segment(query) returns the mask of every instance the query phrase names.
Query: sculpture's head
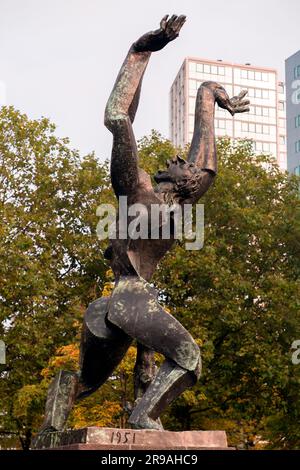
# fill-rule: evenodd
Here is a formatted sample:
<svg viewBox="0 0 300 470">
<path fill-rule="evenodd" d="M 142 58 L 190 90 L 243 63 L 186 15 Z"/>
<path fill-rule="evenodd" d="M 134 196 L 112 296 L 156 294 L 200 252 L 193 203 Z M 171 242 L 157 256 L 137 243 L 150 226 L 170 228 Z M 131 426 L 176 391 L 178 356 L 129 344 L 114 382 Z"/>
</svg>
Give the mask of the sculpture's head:
<svg viewBox="0 0 300 470">
<path fill-rule="evenodd" d="M 174 159 L 166 161 L 167 169 L 158 171 L 154 178 L 159 187 L 159 190 L 163 192 L 171 192 L 177 193 L 179 197 L 186 197 L 189 193 L 192 188 L 194 183 L 198 176 L 199 172 L 196 166 L 192 163 L 187 162 L 185 159 L 177 155 Z"/>
<path fill-rule="evenodd" d="M 193 177 L 196 172 L 196 168 L 193 163 L 188 163 L 183 157 L 177 156 L 171 160 L 167 160 L 166 164 L 167 168 L 166 170 L 158 170 L 157 174 L 153 177 L 158 184 L 163 183 L 167 183 L 176 184 L 183 181 L 183 180 L 187 180 Z"/>
</svg>

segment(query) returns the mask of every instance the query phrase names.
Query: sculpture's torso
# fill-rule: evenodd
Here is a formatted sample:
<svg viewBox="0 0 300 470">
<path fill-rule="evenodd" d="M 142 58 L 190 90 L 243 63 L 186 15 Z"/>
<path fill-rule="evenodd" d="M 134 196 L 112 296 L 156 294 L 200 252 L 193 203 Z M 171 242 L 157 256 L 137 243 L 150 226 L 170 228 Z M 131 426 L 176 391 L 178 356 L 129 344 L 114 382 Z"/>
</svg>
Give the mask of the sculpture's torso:
<svg viewBox="0 0 300 470">
<path fill-rule="evenodd" d="M 117 235 L 116 239 L 110 239 L 111 249 L 110 263 L 116 279 L 121 276 L 132 275 L 139 275 L 149 282 L 159 262 L 171 247 L 174 242 L 174 235 L 171 222 L 170 238 L 162 238 L 161 229 L 158 239 L 150 239 L 150 233 L 148 239 L 139 238 L 135 239 L 130 238 L 122 239 L 119 238 L 118 221 L 117 224 Z M 132 204 L 136 203 L 143 204 L 148 222 L 148 227 L 151 227 L 151 208 L 155 205 L 158 207 L 165 203 L 163 196 L 154 192 L 153 188 L 151 191 L 135 194 L 131 201 L 128 202 L 128 207 Z M 129 216 L 127 227 L 132 220 Z"/>
</svg>

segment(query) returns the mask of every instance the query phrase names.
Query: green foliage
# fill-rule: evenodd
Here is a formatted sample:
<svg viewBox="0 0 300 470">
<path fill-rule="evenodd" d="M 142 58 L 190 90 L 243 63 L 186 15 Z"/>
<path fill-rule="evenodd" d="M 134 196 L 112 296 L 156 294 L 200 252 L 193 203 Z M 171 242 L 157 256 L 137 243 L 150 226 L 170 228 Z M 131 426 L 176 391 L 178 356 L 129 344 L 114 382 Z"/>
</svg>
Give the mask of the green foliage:
<svg viewBox="0 0 300 470">
<path fill-rule="evenodd" d="M 231 446 L 259 448 L 259 437 L 275 448 L 300 448 L 299 413 L 299 394 L 300 368 L 291 363 L 291 343 L 300 338 L 299 293 L 300 219 L 299 214 L 298 181 L 281 172 L 271 158 L 264 156 L 254 157 L 249 142 L 241 142 L 234 146 L 226 139 L 218 141 L 219 173 L 214 185 L 200 202 L 205 204 L 205 244 L 201 251 L 186 251 L 182 241 L 167 255 L 157 270 L 154 281 L 171 311 L 195 337 L 202 350 L 203 372 L 199 383 L 180 397 L 162 417 L 168 429 L 226 429 Z M 107 163 L 100 164 L 93 154 L 81 159 L 76 151 L 70 149 L 67 140 L 55 138 L 53 125 L 47 120 L 32 121 L 12 108 L 3 108 L 0 115 L 0 258 L 1 293 L 0 298 L 0 335 L 7 345 L 7 368 L 2 374 L 0 384 L 0 430 L 16 432 L 25 448 L 41 422 L 47 386 L 58 368 L 76 368 L 81 320 L 86 304 L 108 289 L 110 280 L 102 254 L 102 247 L 95 235 L 97 220 L 95 213 L 99 202 L 113 202 Z M 75 406 L 68 425 L 76 427 L 89 423 L 105 425 L 125 426 L 127 416 L 123 409 L 132 399 L 132 374 L 135 352 L 133 347 L 112 378 L 99 391 Z M 177 152 L 169 141 L 155 132 L 139 141 L 141 165 L 152 174 Z"/>
<path fill-rule="evenodd" d="M 197 252 L 185 250 L 182 244 L 168 255 L 157 274 L 156 279 L 175 315 L 202 344 L 203 374 L 199 383 L 193 390 L 194 400 L 181 398 L 172 406 L 171 421 L 177 429 L 181 424 L 195 428 L 212 428 L 214 421 L 226 428 L 233 443 L 242 445 L 236 432 L 246 422 L 244 429 L 248 429 L 244 437 L 245 446 L 253 444 L 253 436 L 267 430 L 265 434 L 275 439 L 277 447 L 299 448 L 299 403 L 295 398 L 299 392 L 300 369 L 291 362 L 291 343 L 300 336 L 299 284 L 300 228 L 298 182 L 287 174 L 281 172 L 271 158 L 266 156 L 254 157 L 249 143 L 245 141 L 233 146 L 225 139 L 218 142 L 219 174 L 214 185 L 201 201 L 205 206 L 205 241 L 203 249 Z M 282 436 L 278 429 L 272 435 L 270 422 L 264 418 L 273 416 L 282 418 L 275 421 L 281 424 Z M 286 433 L 286 422 L 291 424 L 292 433 Z M 236 424 L 232 428 L 232 419 Z"/>
<path fill-rule="evenodd" d="M 0 384 L 0 401 L 2 428 L 22 434 L 27 424 L 22 418 L 27 416 L 26 412 L 20 414 L 21 403 L 24 398 L 23 387 L 34 386 L 40 382 L 40 373 L 57 347 L 74 340 L 85 307 L 89 301 L 100 295 L 105 276 L 106 267 L 95 232 L 97 222 L 96 207 L 109 189 L 107 164 L 100 165 L 93 153 L 80 160 L 78 152 L 70 149 L 67 139 L 58 139 L 54 134 L 55 128 L 46 118 L 34 122 L 11 107 L 3 107 L 0 114 L 0 271 L 1 284 L 0 305 L 0 336 L 7 344 L 7 370 L 3 372 Z M 33 388 L 25 390 L 31 393 Z"/>
</svg>

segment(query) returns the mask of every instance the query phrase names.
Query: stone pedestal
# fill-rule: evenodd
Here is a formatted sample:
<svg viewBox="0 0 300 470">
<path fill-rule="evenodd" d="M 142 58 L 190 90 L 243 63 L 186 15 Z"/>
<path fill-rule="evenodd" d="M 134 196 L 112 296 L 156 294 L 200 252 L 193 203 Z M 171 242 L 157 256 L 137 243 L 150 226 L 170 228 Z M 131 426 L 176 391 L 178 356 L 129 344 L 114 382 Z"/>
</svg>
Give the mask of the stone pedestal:
<svg viewBox="0 0 300 470">
<path fill-rule="evenodd" d="M 203 449 L 216 450 L 229 450 L 225 431 L 189 431 L 179 432 L 148 430 L 119 429 L 113 428 L 87 427 L 81 429 L 62 432 L 54 432 L 46 434 L 37 438 L 34 443 L 34 449 L 41 449 L 72 450 L 199 450 Z"/>
</svg>

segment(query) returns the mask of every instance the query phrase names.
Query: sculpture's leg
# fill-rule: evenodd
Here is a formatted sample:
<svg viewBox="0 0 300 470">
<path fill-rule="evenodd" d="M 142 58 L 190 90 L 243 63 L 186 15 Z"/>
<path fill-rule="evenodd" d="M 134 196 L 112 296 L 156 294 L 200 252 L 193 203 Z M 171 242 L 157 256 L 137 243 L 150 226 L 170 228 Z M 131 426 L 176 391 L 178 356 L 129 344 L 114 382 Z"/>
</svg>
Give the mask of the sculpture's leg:
<svg viewBox="0 0 300 470">
<path fill-rule="evenodd" d="M 134 394 L 135 400 L 139 400 L 143 395 L 146 391 L 152 381 L 154 377 L 156 372 L 156 368 L 154 360 L 154 351 L 139 343 L 137 345 L 137 356 L 135 365 L 134 370 Z"/>
<path fill-rule="evenodd" d="M 129 421 L 134 427 L 161 429 L 160 425 L 155 421 L 166 406 L 188 387 L 195 383 L 200 374 L 201 366 L 200 352 L 199 348 L 191 336 L 179 322 L 171 315 L 165 311 L 157 301 L 157 291 L 141 278 L 133 277 L 121 277 L 113 292 L 109 306 L 108 319 L 147 348 L 157 351 L 165 356 L 166 360 L 140 400 L 138 400 Z"/>
<path fill-rule="evenodd" d="M 162 365 L 153 381 L 148 388 L 146 392 L 136 405 L 129 419 L 129 423 L 135 428 L 161 429 L 160 424 L 156 421 L 165 408 L 187 388 L 195 384 L 198 375 L 179 366 L 167 358 Z"/>
<path fill-rule="evenodd" d="M 68 371 L 60 371 L 55 377 L 49 386 L 48 391 L 45 409 L 45 414 L 44 421 L 40 430 L 39 434 L 46 432 L 52 432 L 63 429 L 76 398 L 79 380 L 78 374 Z"/>
<path fill-rule="evenodd" d="M 60 371 L 49 386 L 46 404 L 45 418 L 36 441 L 36 445 L 40 435 L 46 432 L 57 431 L 63 430 L 69 414 L 75 401 L 85 397 L 97 390 L 107 379 L 112 373 L 116 366 L 120 363 L 132 341 L 133 340 L 117 327 L 108 323 L 106 319 L 107 305 L 108 298 L 103 297 L 90 304 L 85 315 L 82 335 L 80 355 L 80 374 L 64 371 Z"/>
<path fill-rule="evenodd" d="M 89 395 L 99 388 L 109 377 L 123 358 L 132 342 L 132 338 L 114 325 L 107 321 L 107 303 L 108 298 L 101 298 L 92 303 L 89 307 L 85 315 L 84 322 L 81 345 L 80 364 L 80 383 L 78 389 L 77 399 L 83 398 Z"/>
<path fill-rule="evenodd" d="M 155 362 L 154 356 L 155 352 L 142 344 L 137 342 L 137 356 L 135 365 L 134 370 L 134 390 L 135 406 L 139 402 L 154 379 L 157 369 Z M 156 421 L 160 429 L 163 429 L 163 427 L 159 416 Z"/>
</svg>

